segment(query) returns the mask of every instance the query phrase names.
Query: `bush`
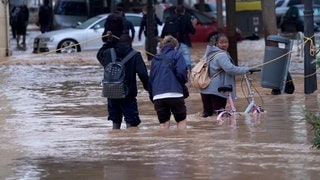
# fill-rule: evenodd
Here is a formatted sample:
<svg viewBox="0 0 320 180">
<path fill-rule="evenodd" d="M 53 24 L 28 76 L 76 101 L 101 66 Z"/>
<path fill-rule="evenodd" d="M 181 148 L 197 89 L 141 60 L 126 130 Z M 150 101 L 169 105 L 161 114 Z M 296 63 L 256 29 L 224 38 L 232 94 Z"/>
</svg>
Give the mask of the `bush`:
<svg viewBox="0 0 320 180">
<path fill-rule="evenodd" d="M 313 147 L 320 149 L 320 114 L 318 113 L 314 113 L 306 112 L 305 110 L 305 118 L 307 121 L 312 127 L 312 129 L 314 132 Z M 316 58 L 312 63 L 314 65 L 319 69 L 320 67 L 320 58 Z M 318 54 L 319 50 L 318 52 L 315 54 Z"/>
<path fill-rule="evenodd" d="M 319 113 L 315 113 L 305 112 L 305 118 L 307 122 L 311 125 L 312 129 L 314 132 L 313 147 L 318 148 L 316 149 L 320 149 L 320 115 Z"/>
</svg>

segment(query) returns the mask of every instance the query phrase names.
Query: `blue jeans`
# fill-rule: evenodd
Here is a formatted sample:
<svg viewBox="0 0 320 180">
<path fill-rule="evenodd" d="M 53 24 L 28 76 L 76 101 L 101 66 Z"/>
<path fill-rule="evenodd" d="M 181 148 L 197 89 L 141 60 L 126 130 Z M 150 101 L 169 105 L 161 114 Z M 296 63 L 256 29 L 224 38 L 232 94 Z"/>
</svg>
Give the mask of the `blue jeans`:
<svg viewBox="0 0 320 180">
<path fill-rule="evenodd" d="M 191 55 L 189 46 L 185 45 L 187 44 L 181 43 L 180 44 L 178 51 L 180 51 L 182 54 L 186 62 L 186 64 L 189 71 L 191 68 Z"/>
<path fill-rule="evenodd" d="M 136 98 L 135 98 L 129 97 L 131 98 L 119 99 L 108 99 L 108 110 L 109 114 L 108 119 L 109 120 L 113 121 L 113 123 L 121 124 L 123 116 L 126 123 L 132 126 L 138 126 L 141 122 L 140 118 L 139 117 L 138 107 Z"/>
</svg>

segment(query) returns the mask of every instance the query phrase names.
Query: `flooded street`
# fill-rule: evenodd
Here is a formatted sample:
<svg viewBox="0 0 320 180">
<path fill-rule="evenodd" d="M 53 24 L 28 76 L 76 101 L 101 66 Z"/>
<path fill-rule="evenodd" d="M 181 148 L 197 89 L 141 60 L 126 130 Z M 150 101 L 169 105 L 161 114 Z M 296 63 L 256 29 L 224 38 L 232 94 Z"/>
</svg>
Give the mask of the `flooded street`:
<svg viewBox="0 0 320 180">
<path fill-rule="evenodd" d="M 258 92 L 256 100 L 266 111 L 256 116 L 241 113 L 234 119 L 226 119 L 222 125 L 216 125 L 215 117 L 203 118 L 199 117 L 202 107 L 199 92 L 190 87 L 191 96 L 186 100 L 188 112 L 188 127 L 186 131 L 177 130 L 172 119 L 172 129 L 160 131 L 154 109 L 146 91 L 140 90 L 137 98 L 142 122 L 138 129 L 125 129 L 124 124 L 121 130 L 111 130 L 111 122 L 107 120 L 106 99 L 101 97 L 101 87 L 102 69 L 95 58 L 95 52 L 84 52 L 70 55 L 53 54 L 45 55 L 20 54 L 0 61 L 0 135 L 0 179 L 140 179 L 249 179 L 304 179 L 318 179 L 320 175 L 320 151 L 312 148 L 313 131 L 303 118 L 303 109 L 318 113 L 320 105 L 318 92 L 308 95 L 304 94 L 304 81 L 301 69 L 301 60 L 293 60 L 291 67 L 296 88 L 295 94 L 271 95 L 271 90 L 261 88 L 259 73 L 253 75 Z M 261 50 L 244 57 L 251 61 L 244 61 L 243 51 L 239 52 L 239 65 L 257 65 L 262 57 Z M 237 77 L 237 87 L 239 99 L 235 103 L 238 111 L 243 112 L 248 103 L 242 92 L 241 77 Z M 194 59 L 202 54 L 203 45 L 196 45 L 193 49 Z M 245 48 L 244 45 L 256 47 L 253 43 L 261 42 L 244 42 L 237 47 Z"/>
</svg>

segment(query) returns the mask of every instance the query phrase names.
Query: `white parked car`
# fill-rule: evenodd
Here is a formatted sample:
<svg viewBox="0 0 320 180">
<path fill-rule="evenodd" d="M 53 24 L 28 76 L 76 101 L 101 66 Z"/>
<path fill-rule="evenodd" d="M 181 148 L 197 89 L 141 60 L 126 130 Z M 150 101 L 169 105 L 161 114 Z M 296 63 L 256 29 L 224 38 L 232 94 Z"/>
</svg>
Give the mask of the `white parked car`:
<svg viewBox="0 0 320 180">
<path fill-rule="evenodd" d="M 104 30 L 104 25 L 105 21 L 109 14 L 102 14 L 91 18 L 85 21 L 76 27 L 52 31 L 41 34 L 34 39 L 33 49 L 33 53 L 50 52 L 55 51 L 59 53 L 67 53 L 78 52 L 88 50 L 98 50 L 103 44 L 101 37 Z M 135 30 L 135 36 L 133 41 L 132 46 L 144 46 L 145 38 L 143 34 L 141 37 L 141 41 L 138 40 L 138 36 L 140 27 L 140 23 L 142 19 L 142 14 L 132 13 L 126 13 L 126 18 L 133 23 Z M 158 26 L 159 33 L 162 31 L 163 26 Z"/>
</svg>

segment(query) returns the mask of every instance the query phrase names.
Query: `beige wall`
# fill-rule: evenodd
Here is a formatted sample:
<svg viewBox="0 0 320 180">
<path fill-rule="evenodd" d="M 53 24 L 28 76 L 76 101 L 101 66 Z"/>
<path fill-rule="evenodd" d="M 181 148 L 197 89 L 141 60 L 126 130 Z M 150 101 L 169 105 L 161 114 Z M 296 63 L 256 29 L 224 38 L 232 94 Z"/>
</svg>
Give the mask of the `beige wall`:
<svg viewBox="0 0 320 180">
<path fill-rule="evenodd" d="M 11 55 L 11 53 L 9 49 L 9 22 L 8 5 L 5 3 L 8 1 L 0 1 L 0 57 L 5 57 Z"/>
</svg>

